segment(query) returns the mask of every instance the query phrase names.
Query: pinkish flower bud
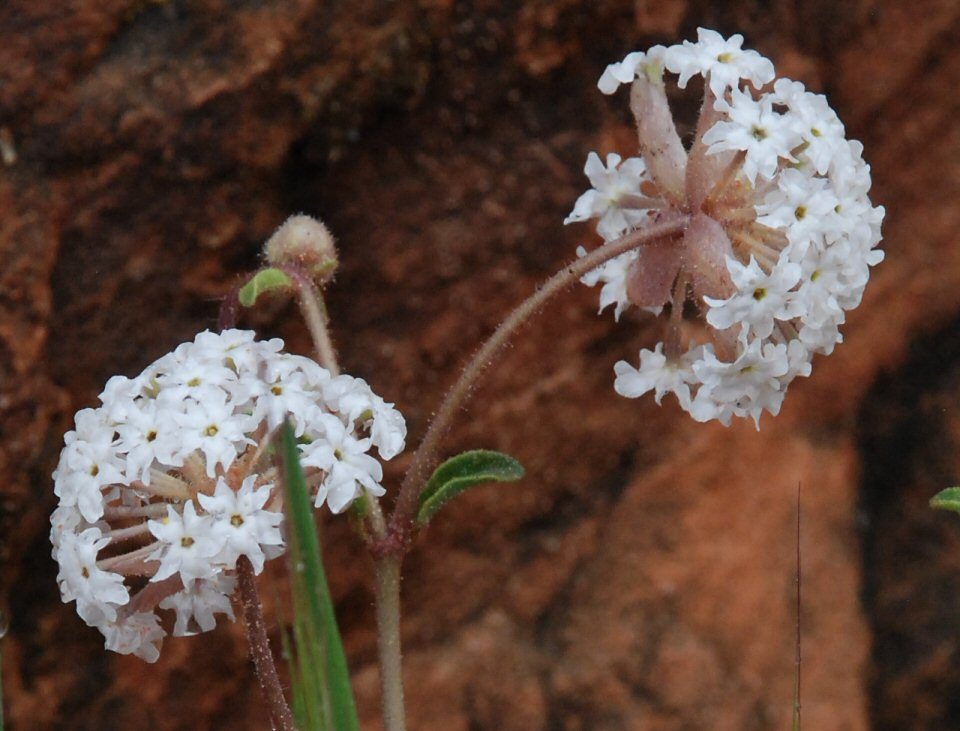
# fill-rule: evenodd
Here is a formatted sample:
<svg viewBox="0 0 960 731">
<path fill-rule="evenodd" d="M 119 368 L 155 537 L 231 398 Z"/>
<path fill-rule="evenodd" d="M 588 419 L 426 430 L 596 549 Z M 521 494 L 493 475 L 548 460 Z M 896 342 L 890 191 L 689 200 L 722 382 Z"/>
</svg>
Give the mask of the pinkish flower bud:
<svg viewBox="0 0 960 731">
<path fill-rule="evenodd" d="M 338 264 L 337 254 L 333 236 L 322 222 L 309 216 L 300 214 L 290 217 L 278 228 L 265 244 L 264 253 L 269 264 L 273 266 L 295 266 L 304 270 L 319 284 L 324 284 L 332 279 Z"/>
</svg>

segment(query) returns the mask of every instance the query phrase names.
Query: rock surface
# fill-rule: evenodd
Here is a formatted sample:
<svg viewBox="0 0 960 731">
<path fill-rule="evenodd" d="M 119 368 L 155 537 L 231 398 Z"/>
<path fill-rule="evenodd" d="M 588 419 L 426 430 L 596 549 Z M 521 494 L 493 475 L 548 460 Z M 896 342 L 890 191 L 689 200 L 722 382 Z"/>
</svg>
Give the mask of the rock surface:
<svg viewBox="0 0 960 731">
<path fill-rule="evenodd" d="M 403 588 L 409 722 L 418 731 L 767 729 L 789 727 L 794 685 L 796 494 L 801 485 L 803 574 L 803 718 L 809 729 L 958 728 L 960 523 L 925 507 L 932 493 L 958 480 L 960 317 L 960 102 L 960 8 L 955 1 L 539 0 L 516 4 L 458 0 L 225 2 L 221 0 L 72 0 L 66 4 L 8 0 L 0 10 L 0 465 L 0 592 L 11 629 L 2 642 L 4 695 L 9 729 L 261 729 L 267 726 L 238 625 L 167 643 L 156 666 L 103 652 L 100 637 L 59 601 L 45 523 L 53 504 L 49 475 L 73 411 L 91 404 L 111 373 L 132 373 L 215 320 L 218 297 L 256 262 L 258 246 L 289 213 L 303 211 L 324 217 L 340 240 L 342 266 L 329 300 L 344 367 L 399 404 L 416 439 L 463 359 L 519 300 L 570 256 L 587 233 L 560 225 L 585 183 L 580 171 L 588 150 L 629 152 L 633 134 L 624 104 L 599 95 L 594 82 L 605 65 L 635 48 L 692 36 L 698 24 L 740 33 L 788 74 L 827 94 L 874 167 L 874 200 L 886 206 L 885 261 L 845 327 L 846 342 L 792 388 L 780 418 L 726 428 L 695 424 L 672 405 L 619 399 L 612 391 L 612 364 L 651 342 L 646 320 L 595 317 L 595 293 L 580 287 L 551 306 L 496 363 L 446 448 L 491 447 L 511 452 L 529 472 L 519 487 L 483 487 L 444 511 L 410 558 Z M 379 728 L 370 567 L 348 527 L 336 522 L 327 533 L 327 557 L 365 728 Z M 309 345 L 292 309 L 277 306 L 257 311 L 247 322 L 305 352 Z"/>
</svg>

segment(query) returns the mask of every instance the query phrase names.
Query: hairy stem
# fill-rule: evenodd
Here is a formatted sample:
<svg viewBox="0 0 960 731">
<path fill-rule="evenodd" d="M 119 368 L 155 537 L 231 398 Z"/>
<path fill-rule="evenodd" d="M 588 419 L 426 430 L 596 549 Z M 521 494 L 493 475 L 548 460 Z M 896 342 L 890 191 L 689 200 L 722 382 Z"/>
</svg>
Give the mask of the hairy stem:
<svg viewBox="0 0 960 731">
<path fill-rule="evenodd" d="M 2 682 L 2 653 L 0 653 L 0 731 L 4 730 L 4 707 L 3 698 L 4 698 Z M 0 609 L 0 641 L 6 635 L 8 626 L 8 617 L 5 608 L 5 604 Z"/>
<path fill-rule="evenodd" d="M 293 716 L 284 696 L 267 635 L 266 629 L 252 565 L 246 557 L 240 557 L 237 563 L 237 573 L 241 604 L 250 652 L 263 695 L 269 706 L 274 728 L 283 731 L 296 731 Z"/>
<path fill-rule="evenodd" d="M 681 235 L 689 221 L 689 216 L 682 215 L 628 234 L 596 249 L 585 256 L 570 263 L 549 279 L 527 299 L 514 309 L 470 360 L 440 406 L 413 458 L 404 478 L 390 522 L 387 544 L 382 547 L 385 553 L 403 553 L 409 544 L 420 494 L 431 470 L 436 465 L 439 443 L 469 397 L 479 378 L 490 364 L 497 353 L 509 340 L 515 331 L 535 314 L 553 297 L 605 262 L 636 248 Z"/>
<path fill-rule="evenodd" d="M 405 719 L 402 674 L 400 624 L 400 567 L 401 559 L 399 555 L 387 555 L 378 559 L 376 565 L 376 610 L 383 716 L 385 731 L 405 731 Z"/>
<path fill-rule="evenodd" d="M 306 274 L 294 267 L 282 267 L 283 272 L 291 279 L 297 290 L 300 310 L 311 336 L 317 355 L 318 362 L 334 376 L 339 375 L 339 366 L 328 327 L 328 319 L 321 292 Z"/>
<path fill-rule="evenodd" d="M 403 731 L 405 727 L 400 627 L 400 577 L 401 555 L 380 554 L 375 556 L 375 597 L 382 709 L 385 731 Z M 370 495 L 369 516 L 370 530 L 375 541 L 383 541 L 387 533 L 386 520 L 377 499 Z"/>
<path fill-rule="evenodd" d="M 230 289 L 222 302 L 218 316 L 218 330 L 222 331 L 227 329 L 236 328 L 241 307 L 238 296 L 241 285 L 237 284 Z"/>
</svg>

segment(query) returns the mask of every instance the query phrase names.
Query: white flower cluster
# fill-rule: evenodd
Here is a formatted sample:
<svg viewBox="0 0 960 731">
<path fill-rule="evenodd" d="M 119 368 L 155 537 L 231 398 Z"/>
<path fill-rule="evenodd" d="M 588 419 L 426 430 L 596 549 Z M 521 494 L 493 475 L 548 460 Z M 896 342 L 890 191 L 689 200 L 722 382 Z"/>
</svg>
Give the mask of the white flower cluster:
<svg viewBox="0 0 960 731">
<path fill-rule="evenodd" d="M 375 446 L 381 459 L 390 459 L 403 450 L 406 430 L 402 415 L 372 391 L 363 380 L 344 375 L 334 377 L 310 359 L 281 352 L 282 340 L 255 341 L 252 331 L 229 330 L 219 334 L 205 332 L 155 362 L 136 378 L 112 377 L 100 397 L 101 407 L 78 412 L 53 476 L 59 505 L 51 517 L 53 554 L 60 567 L 58 581 L 64 601 L 76 601 L 80 617 L 104 633 L 107 649 L 155 661 L 165 632 L 156 609 L 174 611 L 173 635 L 184 635 L 214 629 L 216 613 L 233 617 L 229 598 L 235 587 L 233 572 L 241 555 L 250 560 L 255 572 L 284 551 L 282 500 L 278 471 L 267 448 L 276 429 L 287 416 L 294 426 L 308 483 L 315 491 L 315 504 L 339 513 L 361 494 L 383 495 L 381 464 L 369 452 Z"/>
<path fill-rule="evenodd" d="M 859 142 L 846 140 L 843 126 L 823 96 L 809 93 L 800 82 L 774 78 L 774 64 L 756 52 L 742 49 L 742 36 L 725 39 L 712 30 L 700 29 L 696 41 L 629 54 L 622 62 L 609 65 L 598 83 L 601 91 L 610 95 L 622 84 L 631 84 L 631 106 L 637 121 L 641 156 L 624 160 L 611 153 L 605 165 L 591 152 L 584 169 L 593 187 L 580 197 L 566 223 L 598 218 L 597 232 L 608 242 L 653 223 L 686 216 L 685 232 L 616 257 L 582 279 L 591 286 L 601 283 L 600 310 L 614 304 L 616 318 L 631 304 L 657 313 L 669 305 L 671 322 L 666 342 L 641 352 L 639 369 L 621 361 L 616 366 L 616 391 L 632 398 L 654 390 L 657 402 L 669 391 L 696 420 L 729 423 L 732 416 L 759 418 L 763 410 L 777 415 L 789 382 L 810 372 L 813 353 L 829 354 L 842 338 L 839 329 L 847 311 L 859 305 L 872 266 L 884 259 L 878 245 L 884 208 L 872 206 L 868 194 L 872 179 Z M 704 98 L 696 135 L 689 149 L 683 147 L 670 114 L 663 83 L 664 70 L 678 75 L 681 89 L 696 75 L 704 78 Z M 689 297 L 707 325 L 686 322 L 682 313 Z"/>
</svg>

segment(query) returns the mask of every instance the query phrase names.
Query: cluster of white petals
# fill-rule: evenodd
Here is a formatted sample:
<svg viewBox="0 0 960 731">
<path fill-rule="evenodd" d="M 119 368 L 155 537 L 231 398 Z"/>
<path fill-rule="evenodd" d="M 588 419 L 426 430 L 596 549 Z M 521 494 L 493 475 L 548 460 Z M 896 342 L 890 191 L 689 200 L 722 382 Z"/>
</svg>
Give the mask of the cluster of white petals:
<svg viewBox="0 0 960 731">
<path fill-rule="evenodd" d="M 177 636 L 213 629 L 217 613 L 233 618 L 230 600 L 237 561 L 244 556 L 260 574 L 265 561 L 284 553 L 282 498 L 277 467 L 268 448 L 278 426 L 288 417 L 294 425 L 307 481 L 315 493 L 315 504 L 339 513 L 364 493 L 383 495 L 381 463 L 369 453 L 375 447 L 380 459 L 389 460 L 403 450 L 406 430 L 402 415 L 361 380 L 347 375 L 333 376 L 309 358 L 283 353 L 281 340 L 256 341 L 250 331 L 228 330 L 220 334 L 204 332 L 153 363 L 134 379 L 117 376 L 107 382 L 99 408 L 78 411 L 53 476 L 59 505 L 51 517 L 53 554 L 59 565 L 58 581 L 64 601 L 75 601 L 80 618 L 104 633 L 107 648 L 155 661 L 168 625 Z M 173 610 L 173 622 L 166 621 L 160 610 Z"/>
<path fill-rule="evenodd" d="M 656 312 L 669 311 L 668 336 L 652 350 L 641 350 L 639 367 L 617 362 L 615 390 L 631 398 L 653 390 L 658 402 L 668 392 L 697 420 L 729 423 L 733 416 L 759 419 L 762 411 L 778 414 L 789 382 L 810 373 L 814 353 L 829 354 L 840 340 L 846 311 L 858 306 L 872 266 L 884 259 L 878 245 L 884 208 L 871 205 L 868 195 L 872 179 L 859 142 L 847 140 L 842 124 L 823 96 L 808 92 L 799 81 L 776 79 L 773 64 L 755 51 L 743 50 L 741 35 L 725 39 L 714 31 L 699 29 L 697 41 L 632 53 L 606 69 L 597 86 L 608 95 L 624 84 L 631 84 L 631 107 L 637 122 L 640 156 L 624 160 L 611 153 L 606 166 L 591 152 L 585 169 L 593 188 L 580 197 L 566 223 L 598 218 L 597 231 L 606 243 L 655 223 L 682 219 L 688 222 L 683 232 L 612 259 L 582 279 L 588 285 L 602 284 L 600 308 L 614 305 L 617 319 L 630 306 Z M 704 79 L 704 98 L 694 139 L 688 149 L 681 142 L 670 113 L 663 81 L 664 71 L 676 74 L 681 89 L 696 75 Z M 701 316 L 693 323 L 683 309 L 689 300 Z"/>
</svg>

